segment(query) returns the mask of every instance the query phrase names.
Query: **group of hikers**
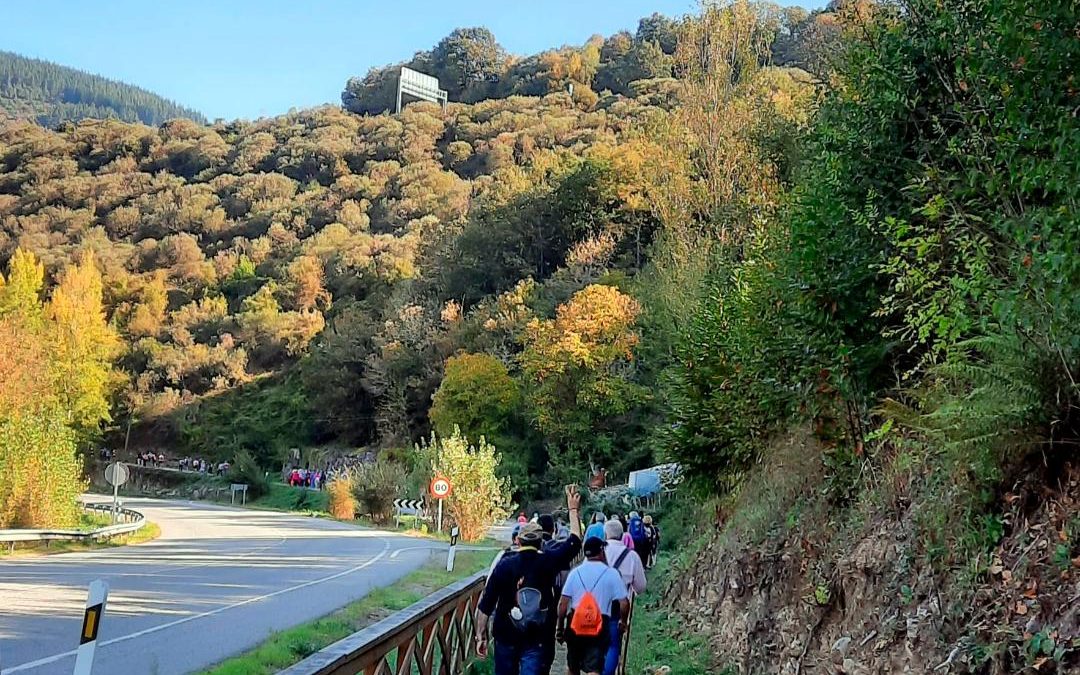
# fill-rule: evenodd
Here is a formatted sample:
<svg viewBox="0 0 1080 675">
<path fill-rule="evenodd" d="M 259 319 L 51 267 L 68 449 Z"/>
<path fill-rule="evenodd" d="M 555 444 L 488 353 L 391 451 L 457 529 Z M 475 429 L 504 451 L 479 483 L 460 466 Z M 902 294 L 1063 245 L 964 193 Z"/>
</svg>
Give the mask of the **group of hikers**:
<svg viewBox="0 0 1080 675">
<path fill-rule="evenodd" d="M 619 517 L 608 518 L 598 511 L 584 534 L 580 514 L 581 497 L 575 484 L 565 487 L 568 516 L 566 528 L 550 514 L 537 515 L 532 522 L 521 517 L 514 529 L 512 546 L 499 554 L 494 562 L 477 609 L 475 637 L 478 655 L 485 658 L 488 653 L 488 626 L 494 639 L 494 675 L 549 675 L 554 664 L 557 642 L 567 645 L 567 672 L 571 675 L 614 675 L 619 663 L 622 634 L 627 630 L 631 597 L 646 590 L 645 568 L 653 563 L 660 532 L 650 519 L 633 512 L 626 515 L 626 527 Z M 573 566 L 580 552 L 584 561 Z"/>
<path fill-rule="evenodd" d="M 185 457 L 178 460 L 178 469 L 183 472 L 190 471 L 206 474 L 211 473 L 221 476 L 227 475 L 232 465 L 228 461 L 217 463 L 216 465 L 201 458 L 195 458 Z"/>
<path fill-rule="evenodd" d="M 319 490 L 323 489 L 326 479 L 326 473 L 320 470 L 307 468 L 294 468 L 286 474 L 286 483 L 293 487 L 302 487 Z"/>
</svg>

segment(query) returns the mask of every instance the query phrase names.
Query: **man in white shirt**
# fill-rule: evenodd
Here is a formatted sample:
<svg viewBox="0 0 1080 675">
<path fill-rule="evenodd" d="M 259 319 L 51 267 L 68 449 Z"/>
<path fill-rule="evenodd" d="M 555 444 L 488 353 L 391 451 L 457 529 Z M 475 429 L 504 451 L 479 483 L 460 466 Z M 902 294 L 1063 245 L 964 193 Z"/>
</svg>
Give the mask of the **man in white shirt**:
<svg viewBox="0 0 1080 675">
<path fill-rule="evenodd" d="M 606 558 L 608 565 L 619 572 L 628 589 L 637 594 L 643 593 L 646 588 L 646 580 L 643 563 L 639 555 L 622 543 L 624 532 L 622 525 L 618 520 L 612 519 L 604 524 L 605 538 L 607 539 Z"/>
<path fill-rule="evenodd" d="M 647 588 L 643 562 L 637 552 L 630 549 L 622 543 L 624 532 L 621 522 L 615 519 L 605 522 L 604 529 L 607 541 L 606 558 L 608 565 L 619 573 L 629 592 L 633 594 L 640 594 Z M 618 666 L 621 643 L 616 620 L 610 623 L 614 628 L 605 658 L 603 675 L 614 675 Z M 613 618 L 620 619 L 617 606 L 613 611 Z"/>
<path fill-rule="evenodd" d="M 621 616 L 626 616 L 629 609 L 627 590 L 620 577 L 605 563 L 605 540 L 593 537 L 585 540 L 582 550 L 587 560 L 570 572 L 563 587 L 558 610 L 558 626 L 556 634 L 560 638 L 565 636 L 567 647 L 567 668 L 569 675 L 600 675 L 604 668 L 606 655 L 612 635 L 618 636 L 626 629 L 625 625 L 612 615 L 612 607 L 619 607 Z M 598 609 L 602 615 L 602 623 L 592 624 L 599 628 L 598 634 L 578 635 L 574 630 L 577 624 L 572 616 L 588 593 L 595 599 L 594 609 Z M 565 630 L 569 622 L 570 631 Z"/>
</svg>

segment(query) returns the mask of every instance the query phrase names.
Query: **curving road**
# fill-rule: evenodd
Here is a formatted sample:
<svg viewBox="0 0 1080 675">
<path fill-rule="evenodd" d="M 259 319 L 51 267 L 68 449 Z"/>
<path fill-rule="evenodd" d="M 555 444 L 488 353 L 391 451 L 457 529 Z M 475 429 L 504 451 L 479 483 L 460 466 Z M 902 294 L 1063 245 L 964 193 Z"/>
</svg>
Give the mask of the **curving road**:
<svg viewBox="0 0 1080 675">
<path fill-rule="evenodd" d="M 0 675 L 69 675 L 72 671 L 88 583 L 104 578 L 110 587 L 106 612 L 100 628 L 94 674 L 171 675 L 202 669 L 261 642 L 271 633 L 326 614 L 398 578 L 424 563 L 431 553 L 431 543 L 381 531 L 356 528 L 332 521 L 195 503 L 126 498 L 124 505 L 142 512 L 161 527 L 161 538 L 141 545 L 81 553 L 9 559 L 0 564 Z"/>
</svg>

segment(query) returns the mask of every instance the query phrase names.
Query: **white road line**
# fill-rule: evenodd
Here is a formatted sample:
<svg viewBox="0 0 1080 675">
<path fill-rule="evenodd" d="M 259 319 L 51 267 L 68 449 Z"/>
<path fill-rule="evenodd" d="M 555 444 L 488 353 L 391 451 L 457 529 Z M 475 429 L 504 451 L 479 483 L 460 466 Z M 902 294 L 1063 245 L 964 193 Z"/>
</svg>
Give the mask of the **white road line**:
<svg viewBox="0 0 1080 675">
<path fill-rule="evenodd" d="M 439 548 L 441 547 L 438 545 L 428 545 L 424 546 L 417 546 L 401 548 L 395 550 L 390 556 L 391 559 L 396 559 L 400 553 L 408 551 L 421 550 L 427 550 Z"/>
<path fill-rule="evenodd" d="M 314 580 L 218 608 L 108 640 L 99 643 L 99 648 L 140 637 L 199 619 L 218 614 L 227 610 L 257 602 L 333 580 L 354 573 L 375 563 L 385 556 L 390 548 L 389 540 L 383 539 L 383 550 L 373 558 L 357 566 L 329 576 Z M 77 649 L 18 665 L 11 668 L 0 670 L 0 675 L 7 675 L 28 670 L 64 659 L 76 655 Z"/>
</svg>

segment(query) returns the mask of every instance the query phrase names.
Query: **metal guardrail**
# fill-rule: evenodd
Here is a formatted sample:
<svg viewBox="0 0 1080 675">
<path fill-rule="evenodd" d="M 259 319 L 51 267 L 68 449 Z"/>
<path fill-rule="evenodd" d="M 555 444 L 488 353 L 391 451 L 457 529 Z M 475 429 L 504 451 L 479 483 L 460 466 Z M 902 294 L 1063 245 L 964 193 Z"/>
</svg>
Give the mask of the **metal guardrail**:
<svg viewBox="0 0 1080 675">
<path fill-rule="evenodd" d="M 118 517 L 122 522 L 94 530 L 85 531 L 81 530 L 18 529 L 0 530 L 0 542 L 9 543 L 12 548 L 16 542 L 68 540 L 78 541 L 103 539 L 115 536 L 132 533 L 142 528 L 146 523 L 145 517 L 139 512 L 129 509 L 121 508 L 118 512 Z M 112 505 L 99 503 L 97 504 L 84 504 L 83 508 L 93 511 L 107 513 L 112 513 Z"/>
<path fill-rule="evenodd" d="M 282 671 L 279 675 L 434 675 L 458 675 L 464 672 L 475 653 L 474 629 L 475 612 L 486 583 L 486 572 L 480 572 L 445 588 L 406 608 L 319 651 L 300 662 Z M 618 675 L 624 675 L 627 651 L 630 643 L 630 629 L 622 635 Z M 634 603 L 631 599 L 628 626 L 632 624 Z"/>
</svg>

